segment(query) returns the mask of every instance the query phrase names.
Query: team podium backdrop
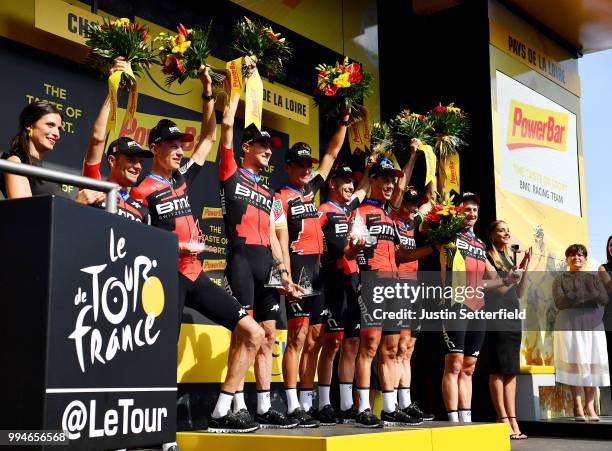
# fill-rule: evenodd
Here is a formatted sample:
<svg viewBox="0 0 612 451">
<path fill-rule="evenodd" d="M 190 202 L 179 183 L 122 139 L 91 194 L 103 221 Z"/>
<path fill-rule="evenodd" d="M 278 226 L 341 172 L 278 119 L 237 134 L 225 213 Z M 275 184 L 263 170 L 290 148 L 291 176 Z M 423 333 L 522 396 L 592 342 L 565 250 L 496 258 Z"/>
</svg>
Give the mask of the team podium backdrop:
<svg viewBox="0 0 612 451">
<path fill-rule="evenodd" d="M 2 384 L 1 429 L 58 430 L 68 431 L 71 449 L 112 449 L 151 445 L 174 440 L 176 423 L 177 276 L 177 241 L 174 235 L 89 207 L 85 207 L 65 199 L 46 196 L 0 202 L 0 290 L 4 312 L 1 318 L 3 375 L 6 382 Z"/>
</svg>

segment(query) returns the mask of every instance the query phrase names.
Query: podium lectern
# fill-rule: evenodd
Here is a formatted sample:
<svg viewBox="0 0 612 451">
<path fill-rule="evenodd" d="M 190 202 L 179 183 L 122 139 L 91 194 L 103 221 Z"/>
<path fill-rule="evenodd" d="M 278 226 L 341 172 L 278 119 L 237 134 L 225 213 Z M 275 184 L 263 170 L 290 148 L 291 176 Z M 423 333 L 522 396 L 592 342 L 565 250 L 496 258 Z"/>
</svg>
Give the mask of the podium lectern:
<svg viewBox="0 0 612 451">
<path fill-rule="evenodd" d="M 177 294 L 177 239 L 173 234 L 61 198 L 46 196 L 0 201 L 0 292 L 3 314 L 0 320 L 3 380 L 1 398 L 0 429 L 68 431 L 69 449 L 112 449 L 148 446 L 174 440 L 176 423 Z"/>
</svg>

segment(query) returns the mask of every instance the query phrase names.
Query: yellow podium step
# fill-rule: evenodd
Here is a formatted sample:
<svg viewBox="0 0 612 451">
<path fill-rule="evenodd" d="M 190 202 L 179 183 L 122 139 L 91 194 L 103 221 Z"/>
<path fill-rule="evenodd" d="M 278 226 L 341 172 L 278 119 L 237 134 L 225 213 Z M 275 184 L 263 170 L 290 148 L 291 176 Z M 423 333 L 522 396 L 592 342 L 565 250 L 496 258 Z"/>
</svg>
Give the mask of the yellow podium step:
<svg viewBox="0 0 612 451">
<path fill-rule="evenodd" d="M 220 449 L 227 451 L 355 451 L 363 450 L 382 451 L 409 449 L 413 451 L 501 451 L 510 451 L 510 443 L 507 425 L 501 424 L 478 423 L 451 425 L 447 422 L 430 422 L 419 426 L 408 428 L 361 429 L 350 425 L 341 425 L 311 429 L 271 430 L 262 430 L 249 434 L 215 434 L 203 432 L 177 432 L 177 440 L 181 451 L 192 451 L 212 449 Z"/>
</svg>

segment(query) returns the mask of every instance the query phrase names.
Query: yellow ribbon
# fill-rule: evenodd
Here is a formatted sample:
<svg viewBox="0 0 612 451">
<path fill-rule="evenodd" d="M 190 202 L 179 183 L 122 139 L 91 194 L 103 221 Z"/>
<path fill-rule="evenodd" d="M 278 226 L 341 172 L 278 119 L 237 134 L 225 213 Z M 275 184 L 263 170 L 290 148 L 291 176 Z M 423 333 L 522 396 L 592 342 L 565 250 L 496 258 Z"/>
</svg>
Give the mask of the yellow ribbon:
<svg viewBox="0 0 612 451">
<path fill-rule="evenodd" d="M 260 131 L 261 129 L 263 104 L 263 84 L 257 69 L 256 67 L 252 74 L 247 78 L 246 86 L 245 123 L 245 128 L 252 124 L 254 124 Z"/>
<path fill-rule="evenodd" d="M 451 300 L 451 306 L 463 301 L 456 301 L 453 294 L 457 292 L 457 287 L 465 287 L 467 282 L 466 277 L 466 270 L 465 261 L 461 253 L 457 248 L 455 243 L 449 244 L 443 245 L 442 252 L 440 252 L 441 277 L 443 286 L 446 286 L 447 256 L 447 250 L 454 251 L 451 267 L 452 277 L 452 289 L 453 297 Z"/>
<path fill-rule="evenodd" d="M 352 154 L 356 149 L 364 150 L 370 147 L 371 132 L 369 125 L 369 112 L 366 107 L 362 107 L 362 118 L 354 122 L 350 125 L 348 130 L 349 140 L 349 146 Z"/>
<path fill-rule="evenodd" d="M 111 130 L 114 132 L 116 127 L 117 119 L 117 115 L 118 101 L 117 101 L 119 85 L 123 74 L 132 79 L 133 83 L 128 95 L 128 102 L 126 108 L 126 112 L 123 120 L 122 125 L 130 124 L 132 121 L 137 108 L 137 100 L 138 94 L 137 89 L 136 78 L 128 62 L 128 68 L 124 71 L 117 71 L 110 75 L 108 79 L 108 84 L 110 103 L 110 108 L 105 135 L 107 135 Z"/>
<path fill-rule="evenodd" d="M 425 185 L 435 181 L 435 175 L 437 160 L 434 152 L 431 146 L 426 144 L 421 144 L 418 146 L 418 150 L 422 151 L 425 157 L 426 167 L 426 176 Z"/>
<path fill-rule="evenodd" d="M 446 176 L 446 192 L 450 193 L 453 189 L 456 193 L 460 193 L 460 162 L 458 153 L 454 153 L 447 157 L 444 161 L 444 168 Z"/>
</svg>

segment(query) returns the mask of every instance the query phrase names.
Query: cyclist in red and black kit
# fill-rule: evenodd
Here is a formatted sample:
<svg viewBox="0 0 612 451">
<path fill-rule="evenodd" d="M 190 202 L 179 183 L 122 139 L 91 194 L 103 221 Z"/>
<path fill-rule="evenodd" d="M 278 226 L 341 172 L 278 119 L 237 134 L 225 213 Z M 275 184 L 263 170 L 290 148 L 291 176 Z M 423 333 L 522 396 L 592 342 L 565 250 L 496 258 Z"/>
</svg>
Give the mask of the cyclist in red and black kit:
<svg viewBox="0 0 612 451">
<path fill-rule="evenodd" d="M 400 239 L 400 246 L 411 251 L 413 260 L 398 264 L 399 277 L 405 283 L 417 283 L 417 275 L 419 259 L 427 256 L 433 252 L 432 247 L 428 245 L 416 247 L 415 232 L 419 227 L 422 215 L 426 215 L 431 208 L 430 200 L 436 184 L 436 178 L 425 187 L 425 196 L 420 196 L 413 186 L 408 186 L 413 172 L 420 140 L 413 138 L 410 143 L 408 152 L 409 158 L 403 170 L 404 174 L 398 180 L 390 203 L 391 215 L 395 222 Z M 420 320 L 409 320 L 402 320 L 397 355 L 397 366 L 396 383 L 399 409 L 404 411 L 412 417 L 421 418 L 425 421 L 430 421 L 435 418 L 432 414 L 424 413 L 420 408 L 417 403 L 412 401 L 410 389 L 411 377 L 411 358 L 420 328 Z M 411 305 L 411 309 L 419 318 L 421 310 L 421 300 L 417 299 Z"/>
<path fill-rule="evenodd" d="M 323 236 L 319 222 L 319 214 L 314 202 L 315 195 L 323 185 L 344 142 L 349 118 L 348 114 L 342 117 L 317 170 L 313 177 L 312 165 L 320 162 L 312 157 L 310 145 L 302 142 L 295 143 L 285 154 L 285 168 L 288 178 L 288 183 L 280 188 L 274 198 L 280 200 L 280 207 L 285 215 L 286 221 L 276 221 L 277 234 L 283 250 L 284 263 L 292 276 L 292 280 L 299 284 L 301 277 L 308 278 L 312 283 L 314 290 L 320 291 L 319 268 L 321 255 L 323 251 Z M 319 350 L 322 343 L 322 330 L 324 321 L 322 300 L 320 296 L 308 297 L 298 299 L 286 296 L 286 307 L 288 326 L 287 346 L 283 359 L 283 374 L 288 406 L 288 417 L 300 421 L 298 427 L 318 427 L 320 422 L 312 417 L 312 394 Z M 298 369 L 300 377 L 300 400 L 297 396 L 297 383 Z"/>
<path fill-rule="evenodd" d="M 255 375 L 257 390 L 257 413 L 255 418 L 261 428 L 292 428 L 298 425 L 298 420 L 291 420 L 271 407 L 270 389 L 274 341 L 276 337 L 276 322 L 280 317 L 280 298 L 274 288 L 266 287 L 273 267 L 280 272 L 284 286 L 292 291 L 292 282 L 282 260 L 282 251 L 275 232 L 274 223 L 271 219 L 274 192 L 261 181 L 260 171 L 268 167 L 273 148 L 277 148 L 279 143 L 272 139 L 268 132 L 258 130 L 253 123 L 244 130 L 241 143 L 242 167 L 237 165 L 233 149 L 233 128 L 235 114 L 240 98 L 237 93 L 225 110 L 222 125 L 222 137 L 220 147 L 219 176 L 221 187 L 220 194 L 226 234 L 228 238 L 228 253 L 224 281 L 225 287 L 259 323 L 266 335 L 255 359 Z M 243 380 L 234 396 L 234 412 L 249 417 L 243 395 Z"/>
<path fill-rule="evenodd" d="M 466 295 L 464 301 L 450 306 L 449 311 L 456 313 L 456 319 L 445 320 L 443 326 L 443 337 L 446 354 L 442 382 L 442 393 L 450 422 L 471 422 L 472 377 L 486 331 L 486 320 L 482 318 L 462 318 L 458 312 L 476 312 L 482 310 L 486 301 L 475 289 L 472 295 Z M 486 246 L 474 233 L 473 228 L 478 219 L 480 196 L 466 191 L 459 199 L 466 217 L 465 230 L 457 236 L 456 245 L 465 262 L 465 272 L 466 286 L 488 290 L 494 290 L 504 286 L 510 286 L 519 282 L 512 270 L 506 279 L 501 279 L 494 268 L 487 259 Z"/>
<path fill-rule="evenodd" d="M 181 165 L 183 154 L 183 143 L 193 141 L 193 135 L 182 133 L 172 121 L 163 118 L 150 132 L 148 137 L 149 147 L 154 155 L 151 171 L 131 193 L 134 198 L 144 203 L 150 210 L 152 225 L 169 231 L 178 235 L 179 247 L 179 311 L 177 317 L 179 325 L 183 306 L 193 307 L 214 321 L 230 330 L 240 338 L 230 345 L 227 374 L 218 399 L 209 421 L 209 432 L 252 432 L 258 428 L 257 423 L 231 412 L 231 403 L 235 392 L 254 359 L 265 334 L 238 301 L 209 279 L 195 255 L 202 247 L 192 239 L 199 234 L 192 213 L 187 190 L 200 171 L 215 141 L 215 130 L 216 124 L 211 80 L 207 68 L 199 73 L 203 86 L 203 109 L 201 133 L 191 158 Z"/>
<path fill-rule="evenodd" d="M 359 206 L 367 194 L 369 187 L 369 176 L 362 177 L 358 188 L 354 188 L 355 176 L 349 164 L 338 164 L 332 170 L 327 181 L 328 191 L 327 201 L 318 207 L 320 223 L 324 238 L 324 251 L 321 258 L 322 294 L 325 308 L 328 312 L 324 332 L 324 337 L 317 368 L 318 382 L 318 410 L 315 410 L 315 416 L 324 426 L 353 421 L 357 413 L 353 405 L 353 395 L 352 390 L 354 374 L 355 360 L 359 346 L 359 308 L 357 299 L 358 269 L 355 261 L 349 261 L 344 256 L 344 248 L 348 237 L 350 213 Z M 338 370 L 340 385 L 340 410 L 338 418 L 331 404 L 330 395 L 334 357 L 341 348 Z"/>
<path fill-rule="evenodd" d="M 397 409 L 395 391 L 396 356 L 399 340 L 399 329 L 383 327 L 383 322 L 366 327 L 361 323 L 360 334 L 360 346 L 355 371 L 359 401 L 358 414 L 355 423 L 356 427 L 374 428 L 386 425 L 411 425 L 420 424 L 422 420 L 410 416 L 406 413 Z M 364 271 L 375 271 L 388 275 L 382 277 L 393 278 L 397 273 L 396 257 L 401 262 L 411 258 L 408 250 L 397 246 L 401 243 L 394 223 L 384 203 L 390 200 L 394 190 L 395 178 L 403 176 L 403 172 L 395 168 L 390 160 L 383 158 L 373 165 L 369 172 L 371 191 L 370 197 L 351 214 L 351 223 L 359 216 L 376 242 L 368 244 L 364 242 L 354 245 L 352 236 L 345 248 L 345 256 L 350 260 L 357 259 L 363 282 Z M 382 422 L 373 414 L 369 404 L 370 384 L 370 373 L 372 361 L 378 350 L 380 356 L 379 373 L 383 394 Z"/>
</svg>

